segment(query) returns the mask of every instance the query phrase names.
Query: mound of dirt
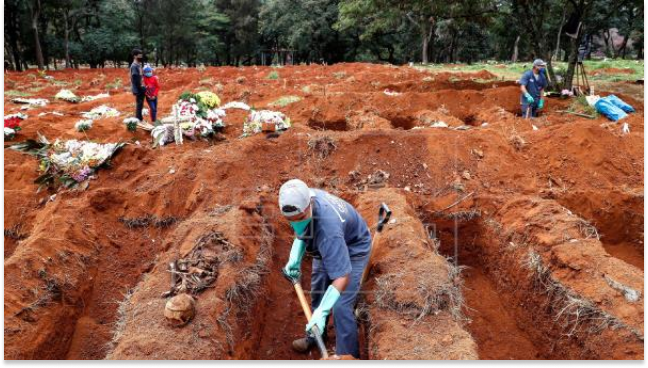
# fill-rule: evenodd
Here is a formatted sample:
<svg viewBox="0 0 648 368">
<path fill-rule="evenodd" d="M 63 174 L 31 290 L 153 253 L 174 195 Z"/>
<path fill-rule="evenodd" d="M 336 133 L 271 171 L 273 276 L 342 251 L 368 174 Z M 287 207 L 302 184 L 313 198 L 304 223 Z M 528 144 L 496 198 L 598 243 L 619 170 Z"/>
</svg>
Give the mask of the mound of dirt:
<svg viewBox="0 0 648 368">
<path fill-rule="evenodd" d="M 475 343 L 459 322 L 463 300 L 458 271 L 438 254 L 432 243 L 428 240 L 422 224 L 402 194 L 395 190 L 386 188 L 362 195 L 356 200 L 358 209 L 368 221 L 370 227 L 375 229 L 377 209 L 383 201 L 395 214 L 382 233 L 375 236 L 370 264 L 372 268 L 370 280 L 366 285 L 365 311 L 367 320 L 368 341 L 371 346 L 369 353 L 370 359 L 473 359 L 477 357 Z M 432 328 L 440 338 L 429 338 Z"/>
<path fill-rule="evenodd" d="M 119 317 L 113 339 L 114 346 L 108 359 L 224 359 L 247 355 L 259 336 L 249 336 L 249 330 L 254 327 L 241 321 L 242 317 L 254 315 L 263 277 L 268 271 L 268 265 L 272 254 L 270 234 L 266 230 L 263 219 L 257 213 L 237 208 L 225 208 L 217 213 L 201 213 L 186 220 L 171 235 L 165 247 L 169 250 L 160 256 L 156 265 L 143 282 L 138 285 L 120 306 Z M 196 316 L 189 326 L 176 327 L 164 318 L 165 300 L 161 295 L 169 290 L 171 277 L 168 266 L 170 262 L 187 256 L 198 247 L 213 254 L 218 261 L 218 277 L 213 285 L 207 285 L 204 291 L 196 294 Z M 212 239 L 226 239 L 226 244 Z M 213 237 L 216 232 L 223 235 Z"/>
<path fill-rule="evenodd" d="M 353 111 L 348 114 L 346 118 L 347 120 L 347 126 L 354 130 L 361 130 L 384 129 L 391 129 L 392 126 L 390 121 L 381 117 L 376 111 L 368 110 L 362 111 Z"/>
<path fill-rule="evenodd" d="M 485 223 L 486 233 L 496 235 L 491 239 L 500 239 L 500 243 L 482 247 L 487 258 L 493 257 L 492 261 L 500 260 L 502 269 L 512 278 L 510 286 L 517 290 L 517 294 L 529 293 L 538 305 L 528 311 L 530 319 L 536 321 L 527 326 L 539 326 L 543 319 L 558 322 L 544 331 L 537 331 L 527 327 L 526 331 L 540 340 L 567 334 L 572 340 L 556 340 L 562 354 L 575 358 L 591 358 L 638 359 L 643 353 L 643 297 L 641 293 L 643 282 L 643 272 L 609 255 L 602 246 L 595 228 L 554 201 L 531 198 L 519 198 L 506 202 L 491 220 Z"/>
<path fill-rule="evenodd" d="M 426 110 L 420 111 L 416 113 L 416 117 L 418 122 L 417 126 L 424 127 L 428 127 L 438 125 L 443 125 L 449 127 L 456 127 L 465 125 L 463 121 L 459 119 L 454 116 L 450 115 L 448 110 L 442 107 L 434 111 Z"/>
</svg>

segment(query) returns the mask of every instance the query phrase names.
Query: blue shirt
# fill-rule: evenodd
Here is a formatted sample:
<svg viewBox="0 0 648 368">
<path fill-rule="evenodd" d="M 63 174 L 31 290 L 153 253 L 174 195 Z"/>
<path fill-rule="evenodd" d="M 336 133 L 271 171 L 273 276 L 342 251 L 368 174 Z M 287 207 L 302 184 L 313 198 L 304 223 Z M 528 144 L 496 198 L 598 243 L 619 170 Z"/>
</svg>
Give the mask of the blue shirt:
<svg viewBox="0 0 648 368">
<path fill-rule="evenodd" d="M 313 189 L 312 194 L 313 217 L 307 229 L 300 238 L 306 242 L 306 250 L 317 258 L 321 258 L 323 267 L 331 281 L 351 273 L 351 258 L 359 258 L 370 254 L 371 240 L 370 231 L 365 221 L 353 206 L 338 197 L 321 190 Z"/>
<path fill-rule="evenodd" d="M 524 73 L 521 78 L 519 83 L 527 88 L 527 92 L 537 100 L 540 96 L 540 91 L 548 86 L 547 81 L 544 72 L 540 72 L 537 77 L 537 80 L 534 75 L 532 69 Z"/>
</svg>

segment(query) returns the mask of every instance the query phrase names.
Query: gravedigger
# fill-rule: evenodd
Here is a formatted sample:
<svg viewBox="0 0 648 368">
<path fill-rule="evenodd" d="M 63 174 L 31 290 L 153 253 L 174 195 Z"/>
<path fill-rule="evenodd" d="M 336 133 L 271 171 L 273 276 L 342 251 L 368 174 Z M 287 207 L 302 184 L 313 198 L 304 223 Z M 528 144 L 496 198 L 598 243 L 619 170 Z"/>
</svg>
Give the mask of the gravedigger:
<svg viewBox="0 0 648 368">
<path fill-rule="evenodd" d="M 329 358 L 325 345 L 327 320 L 332 311 L 336 337 L 336 346 L 334 358 L 347 357 L 359 358 L 358 329 L 355 314 L 356 299 L 362 284 L 368 273 L 372 247 L 371 235 L 366 222 L 354 207 L 347 202 L 325 191 L 309 188 L 306 183 L 298 179 L 292 179 L 283 184 L 279 192 L 279 206 L 282 214 L 290 223 L 296 235 L 291 248 L 289 259 L 281 273 L 294 285 L 300 302 L 308 321 L 305 328 L 306 336 L 293 341 L 293 349 L 300 352 L 306 352 L 317 345 L 323 359 Z M 312 313 L 304 295 L 300 282 L 302 258 L 307 251 L 313 256 L 311 280 L 311 304 L 314 309 Z M 390 211 L 384 204 L 381 208 L 378 228 L 379 232 L 389 219 Z"/>
</svg>

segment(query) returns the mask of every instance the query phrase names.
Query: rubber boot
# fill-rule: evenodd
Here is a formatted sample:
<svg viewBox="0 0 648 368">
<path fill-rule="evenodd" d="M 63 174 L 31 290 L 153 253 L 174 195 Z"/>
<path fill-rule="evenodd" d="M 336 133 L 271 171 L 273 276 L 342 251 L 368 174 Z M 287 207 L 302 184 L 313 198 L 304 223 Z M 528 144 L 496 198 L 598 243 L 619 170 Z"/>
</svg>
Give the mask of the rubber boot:
<svg viewBox="0 0 648 368">
<path fill-rule="evenodd" d="M 316 345 L 316 343 L 315 338 L 308 336 L 293 341 L 292 346 L 294 350 L 301 353 L 305 353 L 307 352 Z"/>
</svg>

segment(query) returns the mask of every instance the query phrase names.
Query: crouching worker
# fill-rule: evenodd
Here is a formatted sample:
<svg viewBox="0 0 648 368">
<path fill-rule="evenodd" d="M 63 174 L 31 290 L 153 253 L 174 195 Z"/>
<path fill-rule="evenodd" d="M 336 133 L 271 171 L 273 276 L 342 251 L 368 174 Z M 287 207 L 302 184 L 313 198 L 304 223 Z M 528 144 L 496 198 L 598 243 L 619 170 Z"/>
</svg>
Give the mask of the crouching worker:
<svg viewBox="0 0 648 368">
<path fill-rule="evenodd" d="M 336 352 L 337 356 L 348 355 L 359 358 L 358 332 L 354 310 L 363 272 L 368 263 L 371 245 L 371 237 L 369 229 L 365 221 L 357 211 L 347 202 L 322 190 L 310 189 L 302 180 L 294 179 L 283 184 L 279 192 L 279 205 L 282 213 L 290 223 L 296 235 L 284 272 L 295 279 L 300 276 L 301 262 L 305 252 L 313 255 L 311 282 L 311 300 L 314 311 L 311 320 L 306 326 L 306 337 L 293 341 L 293 348 L 300 352 L 306 352 L 316 345 L 311 329 L 316 325 L 325 340 L 328 317 L 332 312 L 336 336 Z"/>
</svg>

